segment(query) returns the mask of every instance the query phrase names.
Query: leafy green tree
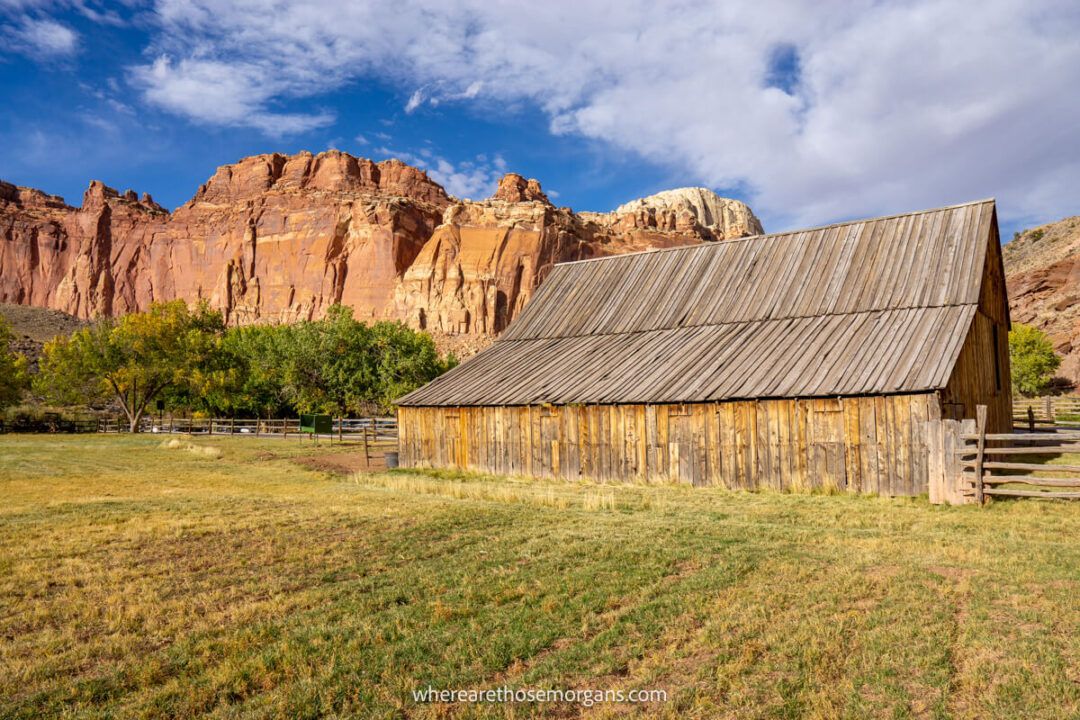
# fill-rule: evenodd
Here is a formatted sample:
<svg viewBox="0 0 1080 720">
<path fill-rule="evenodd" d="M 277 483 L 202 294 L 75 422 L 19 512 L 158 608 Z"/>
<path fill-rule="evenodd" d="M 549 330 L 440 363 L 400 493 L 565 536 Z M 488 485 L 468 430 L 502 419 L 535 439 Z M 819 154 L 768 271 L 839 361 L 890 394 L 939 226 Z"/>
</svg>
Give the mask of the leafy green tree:
<svg viewBox="0 0 1080 720">
<path fill-rule="evenodd" d="M 29 387 L 28 363 L 26 358 L 22 355 L 14 352 L 10 349 L 13 337 L 10 327 L 4 318 L 0 317 L 0 409 L 17 404 L 22 397 L 23 391 Z"/>
<path fill-rule="evenodd" d="M 167 406 L 173 409 L 195 411 L 211 415 L 271 417 L 291 413 L 291 404 L 285 390 L 282 372 L 282 351 L 292 326 L 280 325 L 231 326 L 218 337 L 215 351 L 208 354 L 192 375 L 191 382 L 170 386 L 161 393 Z"/>
<path fill-rule="evenodd" d="M 457 359 L 451 354 L 441 357 L 430 335 L 412 330 L 400 322 L 379 322 L 372 327 L 377 366 L 376 373 L 377 380 L 372 399 L 383 411 L 392 409 L 393 401 L 405 394 L 425 384 L 458 364 Z"/>
<path fill-rule="evenodd" d="M 255 325 L 230 328 L 221 339 L 218 368 L 214 371 L 216 382 L 200 396 L 208 411 L 271 417 L 292 413 L 292 406 L 285 382 L 285 359 L 293 346 L 292 339 L 293 327 L 286 325 Z"/>
<path fill-rule="evenodd" d="M 362 411 L 364 404 L 372 398 L 377 380 L 371 328 L 353 318 L 351 308 L 334 305 L 322 320 L 296 324 L 281 349 L 287 389 L 297 410 L 301 412 L 322 412 L 344 415 Z"/>
<path fill-rule="evenodd" d="M 1009 347 L 1012 385 L 1015 390 L 1026 396 L 1036 396 L 1046 392 L 1062 359 L 1055 353 L 1053 345 L 1048 336 L 1042 331 L 1032 326 L 1014 323 L 1009 334 Z"/>
<path fill-rule="evenodd" d="M 373 406 L 387 411 L 397 397 L 427 382 L 457 364 L 455 358 L 441 358 L 430 336 L 394 322 L 382 322 L 369 326 L 354 319 L 350 308 L 337 305 L 330 308 L 322 320 L 281 327 L 271 345 L 274 358 L 268 355 L 251 377 L 269 376 L 271 384 L 280 380 L 282 394 L 300 412 L 324 412 L 342 416 L 369 412 Z M 249 359 L 258 355 L 248 352 Z"/>
<path fill-rule="evenodd" d="M 129 314 L 118 319 L 104 319 L 68 337 L 59 337 L 46 345 L 35 384 L 36 390 L 50 400 L 63 403 L 89 402 L 110 397 L 122 407 L 132 432 L 137 431 L 139 422 L 150 403 L 167 391 L 199 393 L 214 385 L 217 353 L 224 326 L 222 315 L 202 303 L 192 311 L 183 301 L 153 304 L 146 312 Z"/>
</svg>

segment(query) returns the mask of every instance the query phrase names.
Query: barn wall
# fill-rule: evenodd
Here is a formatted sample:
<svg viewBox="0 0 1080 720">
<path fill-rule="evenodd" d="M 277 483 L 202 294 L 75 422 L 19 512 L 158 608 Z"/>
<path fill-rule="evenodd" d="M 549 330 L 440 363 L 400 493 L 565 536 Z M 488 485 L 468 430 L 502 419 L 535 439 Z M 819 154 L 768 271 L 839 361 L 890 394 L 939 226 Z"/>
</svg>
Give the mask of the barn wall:
<svg viewBox="0 0 1080 720">
<path fill-rule="evenodd" d="M 856 398 L 769 400 L 680 405 L 630 405 L 466 407 L 402 407 L 398 410 L 400 458 L 403 467 L 450 467 L 502 474 L 626 481 L 668 479 L 696 485 L 716 485 L 730 488 L 790 490 L 825 488 L 890 495 L 912 495 L 928 491 L 923 421 L 941 416 L 937 393 Z"/>
<path fill-rule="evenodd" d="M 945 417 L 956 419 L 974 418 L 976 405 L 985 404 L 988 408 L 988 431 L 996 433 L 1012 432 L 1012 402 L 1011 373 L 1008 347 L 1009 315 L 1006 286 L 999 241 L 994 222 L 987 235 L 987 250 L 982 274 L 979 305 L 948 383 L 942 394 L 942 412 Z"/>
<path fill-rule="evenodd" d="M 1012 404 L 1007 326 L 1002 322 L 992 320 L 980 311 L 975 314 L 972 325 L 954 368 L 948 384 L 942 394 L 942 413 L 944 417 L 955 419 L 974 419 L 977 405 L 984 404 L 988 407 L 987 423 L 988 431 L 995 433 L 1012 432 Z M 995 326 L 997 344 L 995 348 Z"/>
</svg>

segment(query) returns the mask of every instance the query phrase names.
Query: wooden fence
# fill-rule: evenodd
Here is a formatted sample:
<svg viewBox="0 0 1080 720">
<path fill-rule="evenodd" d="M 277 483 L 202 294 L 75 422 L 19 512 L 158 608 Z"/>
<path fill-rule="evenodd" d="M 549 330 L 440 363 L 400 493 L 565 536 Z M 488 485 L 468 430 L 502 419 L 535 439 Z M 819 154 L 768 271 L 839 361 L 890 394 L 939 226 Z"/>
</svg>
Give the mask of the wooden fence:
<svg viewBox="0 0 1080 720">
<path fill-rule="evenodd" d="M 143 417 L 139 428 L 140 432 L 161 433 L 181 433 L 197 435 L 237 435 L 255 437 L 301 437 L 298 418 L 270 419 L 202 418 L 189 418 L 165 416 Z M 343 439 L 362 439 L 372 442 L 397 442 L 397 421 L 395 417 L 370 417 L 366 418 L 334 418 L 331 437 Z M 98 424 L 98 432 L 127 432 L 130 426 L 124 418 L 101 419 Z"/>
<path fill-rule="evenodd" d="M 962 504 L 973 503 L 981 505 L 990 497 L 1004 497 L 1080 499 L 1080 465 L 1035 462 L 1040 458 L 1046 459 L 1068 453 L 1080 453 L 1080 431 L 1050 431 L 999 433 L 986 433 L 986 407 L 978 406 L 976 419 L 929 421 L 927 427 L 930 475 L 930 501 L 936 503 Z"/>
<path fill-rule="evenodd" d="M 1034 398 L 1013 398 L 1013 412 L 1014 424 L 1019 427 L 1026 428 L 1030 431 L 1048 425 L 1076 426 L 1080 429 L 1080 395 L 1062 395 L 1058 396 L 1046 396 Z"/>
</svg>

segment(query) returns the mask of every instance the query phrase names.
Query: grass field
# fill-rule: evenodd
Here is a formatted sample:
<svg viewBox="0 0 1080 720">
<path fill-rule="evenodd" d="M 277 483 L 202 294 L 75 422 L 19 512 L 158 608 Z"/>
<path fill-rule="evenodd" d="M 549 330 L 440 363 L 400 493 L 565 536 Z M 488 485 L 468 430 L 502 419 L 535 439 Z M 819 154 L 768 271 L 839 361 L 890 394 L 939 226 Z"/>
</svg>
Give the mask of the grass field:
<svg viewBox="0 0 1080 720">
<path fill-rule="evenodd" d="M 737 493 L 676 487 L 619 487 L 533 482 L 449 474 L 334 474 L 293 441 L 213 438 L 218 453 L 163 449 L 152 436 L 2 436 L 0 445 L 0 717 L 76 717 L 614 717 L 633 712 L 655 717 L 1055 718 L 1080 716 L 1080 505 L 1040 501 L 997 502 L 986 509 L 929 506 L 925 500 Z M 413 701 L 412 690 L 438 688 L 664 689 L 668 701 L 644 704 L 426 704 Z M 355 448 L 320 449 L 323 459 Z"/>
</svg>

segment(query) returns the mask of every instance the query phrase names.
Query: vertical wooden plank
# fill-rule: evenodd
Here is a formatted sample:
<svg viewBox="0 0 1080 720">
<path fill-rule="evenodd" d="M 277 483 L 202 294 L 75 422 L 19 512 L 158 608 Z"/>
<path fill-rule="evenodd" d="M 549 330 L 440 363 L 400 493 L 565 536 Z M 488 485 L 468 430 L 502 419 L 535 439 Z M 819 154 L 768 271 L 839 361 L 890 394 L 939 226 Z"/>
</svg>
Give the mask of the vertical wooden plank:
<svg viewBox="0 0 1080 720">
<path fill-rule="evenodd" d="M 646 464 L 645 475 L 648 480 L 659 479 L 661 475 L 661 470 L 659 444 L 659 429 L 657 415 L 657 406 L 648 404 L 645 408 L 646 458 Z"/>
<path fill-rule="evenodd" d="M 912 480 L 910 435 L 911 437 L 910 404 L 911 400 L 910 396 L 893 396 L 891 400 L 894 407 L 893 421 L 894 425 L 893 437 L 897 446 L 896 461 L 896 477 L 897 483 L 896 494 L 908 496 L 913 494 Z"/>
<path fill-rule="evenodd" d="M 811 442 L 809 408 L 806 400 L 795 400 L 795 407 L 796 416 L 795 423 L 797 438 L 797 483 L 793 483 L 793 487 L 797 489 L 806 489 L 811 487 Z"/>
<path fill-rule="evenodd" d="M 669 479 L 676 482 L 680 480 L 679 465 L 680 461 L 679 442 L 669 440 L 669 466 L 667 475 Z"/>
<path fill-rule="evenodd" d="M 670 444 L 668 406 L 656 406 L 657 432 L 657 466 L 662 477 L 671 480 Z"/>
<path fill-rule="evenodd" d="M 754 489 L 754 484 L 752 438 L 752 415 L 753 409 L 750 403 L 739 402 L 734 404 L 734 409 L 736 421 L 736 459 L 737 467 L 735 477 L 735 487 L 743 489 Z"/>
<path fill-rule="evenodd" d="M 717 410 L 717 429 L 720 446 L 720 482 L 723 487 L 730 489 L 735 488 L 736 468 L 735 418 L 733 403 L 719 403 Z"/>
<path fill-rule="evenodd" d="M 718 428 L 716 423 L 717 407 L 714 403 L 702 406 L 702 426 L 705 462 L 705 473 L 704 484 L 710 486 L 718 484 L 719 465 L 718 439 L 717 434 Z"/>
<path fill-rule="evenodd" d="M 841 400 L 844 425 L 844 455 L 847 477 L 848 491 L 863 493 L 861 467 L 861 437 L 859 416 L 860 412 L 860 403 L 858 398 L 846 398 Z"/>
<path fill-rule="evenodd" d="M 874 397 L 876 450 L 876 464 L 878 476 L 878 495 L 891 495 L 891 473 L 890 466 L 892 459 L 890 455 L 890 439 L 888 433 L 888 426 L 887 405 L 883 397 Z"/>
<path fill-rule="evenodd" d="M 912 456 L 911 455 L 912 476 L 911 491 L 913 495 L 920 495 L 928 490 L 928 449 L 926 443 L 926 422 L 929 418 L 929 395 L 917 395 L 912 398 L 910 423 Z"/>
<path fill-rule="evenodd" d="M 985 439 L 986 431 L 987 409 L 987 405 L 978 405 L 976 409 L 976 421 L 978 438 L 976 447 L 975 466 L 975 502 L 981 507 L 984 503 L 983 466 L 984 462 Z"/>
<path fill-rule="evenodd" d="M 813 459 L 811 476 L 808 481 L 811 488 L 835 487 L 835 480 L 830 474 L 828 465 L 827 428 L 821 409 L 821 401 L 817 399 L 812 399 L 807 402 L 809 409 L 809 434 Z"/>
<path fill-rule="evenodd" d="M 943 432 L 940 420 L 926 420 L 924 424 L 927 449 L 927 474 L 929 501 L 933 504 L 941 504 L 945 502 L 943 481 Z"/>
<path fill-rule="evenodd" d="M 779 470 L 780 474 L 778 489 L 785 491 L 792 489 L 796 463 L 797 443 L 796 436 L 793 432 L 793 420 L 795 413 L 795 404 L 793 400 L 778 401 L 778 444 L 781 455 L 779 459 Z"/>
<path fill-rule="evenodd" d="M 647 478 L 648 463 L 646 456 L 648 449 L 648 433 L 646 429 L 644 405 L 634 405 L 634 446 L 635 458 L 634 477 L 641 481 Z"/>
<path fill-rule="evenodd" d="M 765 405 L 769 405 L 768 432 L 769 456 L 769 466 L 770 486 L 777 491 L 784 489 L 781 474 L 781 462 L 785 452 L 785 448 L 781 446 L 780 435 L 780 426 L 784 408 L 787 403 L 784 399 L 777 401 L 766 401 Z"/>
<path fill-rule="evenodd" d="M 709 484 L 708 475 L 708 465 L 707 420 L 708 408 L 700 404 L 691 405 L 692 416 L 694 455 L 693 481 L 695 486 L 704 486 Z"/>
</svg>

